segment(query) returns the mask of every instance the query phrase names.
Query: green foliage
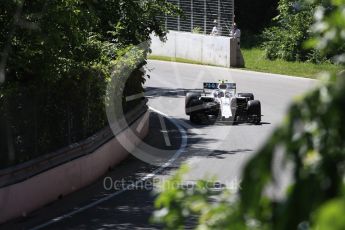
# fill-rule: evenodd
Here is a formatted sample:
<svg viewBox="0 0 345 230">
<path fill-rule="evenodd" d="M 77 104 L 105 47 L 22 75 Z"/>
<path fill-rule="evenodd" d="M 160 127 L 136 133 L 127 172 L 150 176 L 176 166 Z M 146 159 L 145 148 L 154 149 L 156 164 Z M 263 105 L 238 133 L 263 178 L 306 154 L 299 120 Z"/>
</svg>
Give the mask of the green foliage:
<svg viewBox="0 0 345 230">
<path fill-rule="evenodd" d="M 345 17 L 344 13 L 345 7 L 344 1 L 340 0 L 329 0 L 326 2 L 331 2 L 334 6 L 334 8 L 329 8 L 322 6 L 318 6 L 315 15 L 315 22 L 312 27 L 312 31 L 315 36 L 307 42 L 307 47 L 315 47 L 319 50 L 321 50 L 323 54 L 327 54 L 333 56 L 333 60 L 337 63 L 344 64 L 345 62 L 345 45 L 344 41 L 345 33 Z"/>
<path fill-rule="evenodd" d="M 281 230 L 300 229 L 345 229 L 344 215 L 345 185 L 344 179 L 345 173 L 345 122 L 344 118 L 345 92 L 345 71 L 336 75 L 327 75 L 320 86 L 295 102 L 291 107 L 283 124 L 275 130 L 271 137 L 258 153 L 247 164 L 244 170 L 243 179 L 239 196 L 230 197 L 233 202 L 223 203 L 220 198 L 225 194 L 204 198 L 203 201 L 213 199 L 213 203 L 207 203 L 203 210 L 216 210 L 207 214 L 207 219 L 212 225 L 204 225 L 202 211 L 193 213 L 199 221 L 195 225 L 197 229 L 277 229 Z M 341 35 L 345 28 L 344 15 L 345 0 L 333 0 L 327 14 L 316 14 L 316 22 L 314 29 L 317 38 L 310 43 L 321 49 L 320 52 L 329 55 L 336 54 L 340 61 L 343 54 L 336 48 L 345 42 L 345 37 Z M 166 196 L 171 190 L 166 188 L 158 199 L 165 196 L 166 202 L 157 207 L 165 209 L 160 220 L 173 213 L 178 217 L 180 212 L 174 208 L 184 203 L 193 195 L 184 190 L 180 196 L 184 198 L 179 200 L 174 206 L 168 206 L 171 197 Z M 285 177 L 287 173 L 291 175 L 291 182 L 280 199 L 268 192 L 278 186 L 281 174 L 277 171 L 281 170 Z M 319 29 L 326 23 L 328 28 Z M 170 229 L 178 226 L 169 224 Z M 330 36 L 329 31 L 335 36 Z M 176 223 L 181 223 L 177 218 Z"/>
<path fill-rule="evenodd" d="M 154 222 L 165 223 L 167 229 L 185 229 L 185 225 L 196 224 L 195 221 L 191 221 L 194 216 L 198 216 L 198 229 L 223 229 L 233 223 L 234 223 L 234 209 L 229 207 L 229 194 L 220 192 L 215 189 L 217 183 L 212 180 L 201 180 L 194 184 L 183 184 L 183 176 L 188 170 L 188 166 L 182 166 L 180 170 L 171 178 L 162 185 L 161 190 L 165 191 L 155 200 L 155 207 L 158 209 L 155 213 L 153 220 Z M 217 197 L 217 202 L 215 205 L 211 197 Z M 243 226 L 240 224 L 238 225 L 233 225 L 233 227 L 238 227 Z"/>
<path fill-rule="evenodd" d="M 193 27 L 192 33 L 199 34 L 203 33 L 202 32 L 202 28 L 200 27 L 195 27 L 194 29 Z"/>
<path fill-rule="evenodd" d="M 343 68 L 339 65 L 335 65 L 330 63 L 319 63 L 319 64 L 308 62 L 290 62 L 279 59 L 277 60 L 268 60 L 265 56 L 265 50 L 257 48 L 246 49 L 248 48 L 243 48 L 241 43 L 241 51 L 246 61 L 246 69 L 251 70 L 268 73 L 282 74 L 292 76 L 298 76 L 310 78 L 314 78 L 314 79 L 318 78 L 318 74 L 321 72 L 338 72 Z"/>
<path fill-rule="evenodd" d="M 266 57 L 270 59 L 281 59 L 289 61 L 310 61 L 317 62 L 326 61 L 325 57 L 321 55 L 319 51 L 315 49 L 303 49 L 304 42 L 306 42 L 311 36 L 310 28 L 313 22 L 313 17 L 316 7 L 323 3 L 321 0 L 314 3 L 311 3 L 304 1 L 284 0 L 280 0 L 278 8 L 279 12 L 279 16 L 274 19 L 275 25 L 265 30 L 263 34 L 263 40 L 264 38 L 263 46 L 266 52 Z"/>
<path fill-rule="evenodd" d="M 7 138 L 1 144 L 0 151 L 1 167 L 24 161 L 80 140 L 102 129 L 107 123 L 104 105 L 107 84 L 110 80 L 116 60 L 125 54 L 129 47 L 148 41 L 153 32 L 158 35 L 164 37 L 166 33 L 157 16 L 176 13 L 178 9 L 162 0 L 146 0 L 142 1 L 130 0 L 83 1 L 77 0 L 48 1 L 42 0 L 26 1 L 22 0 L 2 0 L 0 4 L 0 90 L 1 98 L 0 135 Z M 143 91 L 142 85 L 145 80 L 145 73 L 138 70 L 145 64 L 148 47 L 144 53 L 140 53 L 142 62 L 133 68 L 133 72 L 126 85 L 125 94 L 139 93 Z M 127 109 L 134 106 L 124 103 Z M 16 156 L 12 159 L 10 152 L 14 152 Z M 126 60 L 130 62 L 136 62 L 132 60 Z"/>
<path fill-rule="evenodd" d="M 313 218 L 315 224 L 313 229 L 318 230 L 341 230 L 345 229 L 345 218 L 344 220 L 343 215 L 345 212 L 345 205 L 344 200 L 343 198 L 339 198 L 330 201 L 321 206 L 319 210 L 316 213 Z"/>
<path fill-rule="evenodd" d="M 269 226 L 273 229 L 294 229 L 303 222 L 310 222 L 310 215 L 325 202 L 341 194 L 344 172 L 343 166 L 345 162 L 345 145 L 344 141 L 345 133 L 345 124 L 341 117 L 345 115 L 342 108 L 345 101 L 345 80 L 340 78 L 329 83 L 310 93 L 291 107 L 289 114 L 283 126 L 275 131 L 268 143 L 246 167 L 243 182 L 243 190 L 241 194 L 241 202 L 244 213 L 251 214 L 263 224 Z M 292 165 L 294 169 L 292 173 L 294 184 L 290 187 L 287 199 L 282 201 L 276 201 L 262 193 L 268 185 L 281 178 L 276 178 L 272 171 L 272 163 L 276 157 L 278 149 L 284 150 L 284 160 L 279 167 L 288 164 Z M 259 216 L 260 211 L 265 209 L 269 216 Z M 266 200 L 270 201 L 268 205 Z"/>
</svg>

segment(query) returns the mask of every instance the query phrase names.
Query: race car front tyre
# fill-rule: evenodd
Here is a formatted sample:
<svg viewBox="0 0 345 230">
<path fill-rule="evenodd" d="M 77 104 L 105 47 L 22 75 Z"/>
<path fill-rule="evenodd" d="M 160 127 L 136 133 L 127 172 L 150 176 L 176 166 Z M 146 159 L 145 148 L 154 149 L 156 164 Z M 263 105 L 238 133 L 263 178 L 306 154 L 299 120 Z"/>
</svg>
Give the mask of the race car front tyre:
<svg viewBox="0 0 345 230">
<path fill-rule="evenodd" d="M 261 124 L 261 105 L 260 101 L 254 100 L 248 102 L 248 116 L 251 122 L 258 125 L 259 124 Z"/>
<path fill-rule="evenodd" d="M 195 124 L 206 124 L 208 121 L 208 116 L 205 114 L 201 112 L 191 112 L 190 115 L 190 121 Z"/>
<path fill-rule="evenodd" d="M 250 98 L 249 99 L 250 101 L 254 100 L 254 94 L 252 93 L 238 93 L 238 97 Z"/>
<path fill-rule="evenodd" d="M 195 105 L 196 104 L 200 104 L 198 103 L 200 96 L 201 98 L 201 94 L 195 93 L 187 93 L 186 97 L 185 98 L 185 107 L 186 115 L 191 115 L 193 105 L 194 107 Z"/>
</svg>

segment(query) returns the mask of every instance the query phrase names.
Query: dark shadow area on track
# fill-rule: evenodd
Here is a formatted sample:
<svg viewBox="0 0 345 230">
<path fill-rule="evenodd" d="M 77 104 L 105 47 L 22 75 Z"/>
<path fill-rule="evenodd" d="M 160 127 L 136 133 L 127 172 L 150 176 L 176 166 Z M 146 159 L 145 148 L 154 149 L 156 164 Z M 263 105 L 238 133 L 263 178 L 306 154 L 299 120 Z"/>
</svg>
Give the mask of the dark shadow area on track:
<svg viewBox="0 0 345 230">
<path fill-rule="evenodd" d="M 208 122 L 205 122 L 201 124 L 197 124 L 193 123 L 188 119 L 178 119 L 182 122 L 186 122 L 185 123 L 192 127 L 201 129 L 204 128 L 211 126 L 234 126 L 232 127 L 240 126 L 256 126 L 271 125 L 271 123 L 267 122 L 261 122 L 260 124 L 256 124 L 243 122 L 236 122 L 235 124 L 231 123 L 233 122 L 221 121 L 215 118 L 210 118 Z"/>
<path fill-rule="evenodd" d="M 253 150 L 245 149 L 238 149 L 236 150 L 228 151 L 216 150 L 211 153 L 208 157 L 209 158 L 225 159 L 225 156 L 228 155 L 233 155 L 238 154 L 249 153 L 253 152 Z"/>
<path fill-rule="evenodd" d="M 267 122 L 260 122 L 260 124 L 256 124 L 245 122 L 238 122 L 234 123 L 229 121 L 222 121 L 214 117 L 210 117 L 208 121 L 200 124 L 196 124 L 191 122 L 190 120 L 184 119 L 180 119 L 180 121 L 185 122 L 191 126 L 195 128 L 202 128 L 200 129 L 210 126 L 256 126 L 271 125 L 271 123 Z"/>
<path fill-rule="evenodd" d="M 221 160 L 226 158 L 228 156 L 233 156 L 239 154 L 250 154 L 254 152 L 254 150 L 248 149 L 236 149 L 226 150 L 208 149 L 195 147 L 195 145 L 206 145 L 218 142 L 218 140 L 216 139 L 205 138 L 203 134 L 197 134 L 190 132 L 187 128 L 188 136 L 188 146 L 187 146 L 185 154 L 181 155 L 176 162 L 176 164 L 174 164 L 176 168 L 187 161 L 189 159 L 195 157 L 200 158 L 212 158 Z"/>
</svg>

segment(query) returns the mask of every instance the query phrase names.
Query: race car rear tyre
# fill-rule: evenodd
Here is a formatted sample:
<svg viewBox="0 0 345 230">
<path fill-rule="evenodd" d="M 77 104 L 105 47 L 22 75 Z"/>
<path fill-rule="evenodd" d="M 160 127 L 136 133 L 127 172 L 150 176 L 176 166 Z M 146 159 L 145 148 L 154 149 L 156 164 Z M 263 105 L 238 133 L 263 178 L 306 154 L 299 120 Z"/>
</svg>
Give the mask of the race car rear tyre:
<svg viewBox="0 0 345 230">
<path fill-rule="evenodd" d="M 260 101 L 254 100 L 248 102 L 248 116 L 251 122 L 255 124 L 261 124 L 261 105 Z"/>
<path fill-rule="evenodd" d="M 197 101 L 198 101 L 201 96 L 201 94 L 197 93 L 187 93 L 186 97 L 185 98 L 185 107 L 186 115 L 191 115 L 192 109 L 191 109 L 195 104 L 199 104 L 194 102 Z"/>
<path fill-rule="evenodd" d="M 250 93 L 238 93 L 238 97 L 242 97 L 249 98 L 250 102 L 251 101 L 255 99 L 254 97 L 254 94 Z"/>
</svg>

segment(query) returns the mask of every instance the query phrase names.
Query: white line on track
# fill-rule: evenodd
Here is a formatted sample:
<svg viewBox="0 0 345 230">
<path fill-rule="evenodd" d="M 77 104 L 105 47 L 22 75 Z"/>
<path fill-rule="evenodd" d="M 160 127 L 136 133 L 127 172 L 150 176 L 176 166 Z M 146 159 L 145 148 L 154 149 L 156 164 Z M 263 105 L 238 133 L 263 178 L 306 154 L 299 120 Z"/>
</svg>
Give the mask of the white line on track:
<svg viewBox="0 0 345 230">
<path fill-rule="evenodd" d="M 155 109 L 150 107 L 150 110 L 157 113 L 158 114 L 165 117 L 176 126 L 181 134 L 182 138 L 182 142 L 180 147 L 174 155 L 169 161 L 159 168 L 155 170 L 151 173 L 143 177 L 136 182 L 136 186 L 140 185 L 140 184 L 149 179 L 152 179 L 154 176 L 163 171 L 174 163 L 181 155 L 184 151 L 187 146 L 187 141 L 188 137 L 186 131 L 182 128 L 180 124 L 173 119 L 172 119 L 167 115 Z M 119 191 L 118 191 L 107 196 L 75 210 L 59 217 L 53 219 L 45 223 L 32 228 L 29 230 L 39 230 L 47 227 L 51 225 L 59 222 L 67 218 L 69 218 L 73 216 L 96 206 L 117 196 L 129 190 L 133 185 L 130 186 L 123 190 Z"/>
<path fill-rule="evenodd" d="M 170 148 L 171 144 L 168 133 L 165 122 L 163 116 L 159 115 L 159 118 L 162 129 L 162 131 L 164 138 L 166 146 L 169 146 Z"/>
</svg>

